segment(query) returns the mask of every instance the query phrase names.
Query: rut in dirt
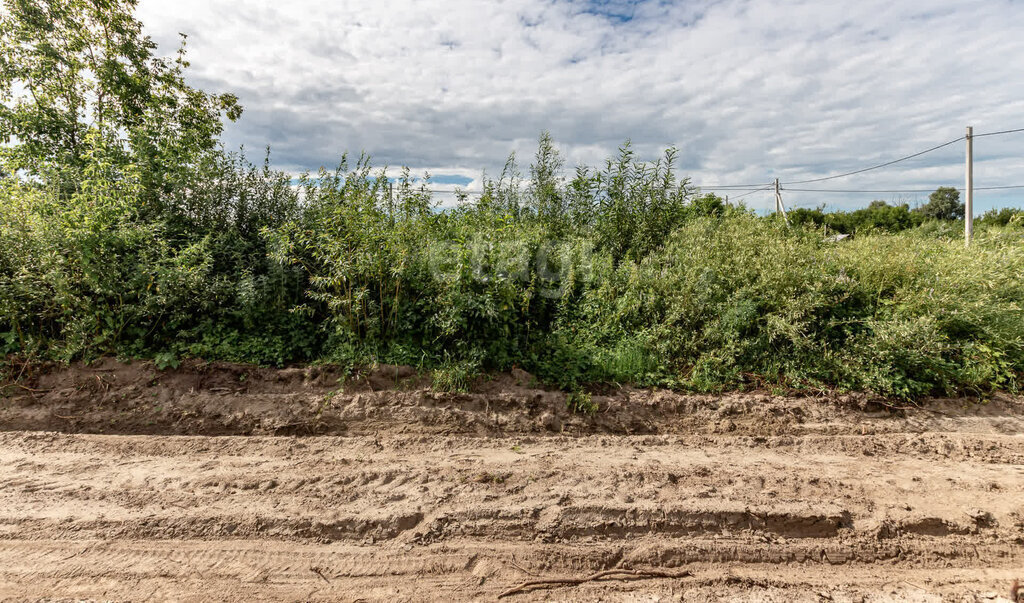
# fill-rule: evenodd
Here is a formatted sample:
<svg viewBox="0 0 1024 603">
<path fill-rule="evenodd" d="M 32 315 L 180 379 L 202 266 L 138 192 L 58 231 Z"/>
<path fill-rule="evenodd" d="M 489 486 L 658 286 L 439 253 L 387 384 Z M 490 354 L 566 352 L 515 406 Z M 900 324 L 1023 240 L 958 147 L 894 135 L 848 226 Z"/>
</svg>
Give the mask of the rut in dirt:
<svg viewBox="0 0 1024 603">
<path fill-rule="evenodd" d="M 524 582 L 540 577 L 581 577 L 613 569 L 691 572 L 687 577 L 590 582 L 514 594 L 519 599 L 742 598 L 793 600 L 942 597 L 963 600 L 992 592 L 1005 594 L 1024 563 L 1024 402 L 1009 395 L 981 404 L 958 400 L 931 401 L 927 410 L 887 408 L 863 397 L 818 400 L 747 394 L 699 396 L 624 388 L 595 395 L 602 409 L 594 416 L 568 414 L 562 393 L 540 389 L 523 374 L 501 376 L 469 394 L 435 394 L 414 374 L 392 366 L 357 382 L 338 382 L 334 373 L 308 369 L 277 371 L 232 365 L 198 366 L 167 372 L 109 362 L 34 375 L 28 389 L 4 399 L 0 417 L 0 489 L 0 598 L 134 599 L 143 596 L 184 600 L 299 599 L 490 600 Z M 179 436 L 190 431 L 235 437 Z"/>
</svg>

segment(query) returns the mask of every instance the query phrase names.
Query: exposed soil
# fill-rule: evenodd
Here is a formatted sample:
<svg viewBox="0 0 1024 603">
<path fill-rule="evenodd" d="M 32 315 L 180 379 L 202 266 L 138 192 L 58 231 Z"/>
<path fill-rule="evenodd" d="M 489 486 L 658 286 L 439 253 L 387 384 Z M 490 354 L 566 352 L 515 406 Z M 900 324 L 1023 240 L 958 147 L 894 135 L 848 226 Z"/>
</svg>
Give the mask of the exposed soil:
<svg viewBox="0 0 1024 603">
<path fill-rule="evenodd" d="M 588 582 L 530 587 L 509 595 L 508 600 L 992 601 L 1009 599 L 1014 578 L 1024 579 L 1024 400 L 1004 395 L 991 400 L 932 400 L 923 406 L 894 409 L 864 396 L 795 398 L 756 393 L 702 396 L 625 388 L 594 394 L 598 413 L 578 416 L 567 412 L 563 393 L 541 389 L 522 371 L 478 383 L 470 394 L 437 394 L 410 368 L 386 367 L 343 381 L 332 369 L 258 369 L 236 365 L 192 363 L 168 372 L 107 360 L 93 366 L 36 367 L 0 400 L 0 600 L 491 600 L 525 582 L 546 578 L 580 579 L 613 569 L 629 571 Z"/>
</svg>

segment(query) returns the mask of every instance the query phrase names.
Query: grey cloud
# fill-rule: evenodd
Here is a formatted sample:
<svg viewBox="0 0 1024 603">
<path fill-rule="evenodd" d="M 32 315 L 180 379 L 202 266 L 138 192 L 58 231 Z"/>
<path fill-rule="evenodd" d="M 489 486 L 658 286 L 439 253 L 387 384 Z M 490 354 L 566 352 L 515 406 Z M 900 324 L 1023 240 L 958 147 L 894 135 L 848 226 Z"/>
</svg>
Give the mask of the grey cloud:
<svg viewBox="0 0 1024 603">
<path fill-rule="evenodd" d="M 247 111 L 240 122 L 227 128 L 227 144 L 258 148 L 270 143 L 277 166 L 297 170 L 335 164 L 343 151 L 372 153 L 377 163 L 458 174 L 497 173 L 511 150 L 526 164 L 541 130 L 550 130 L 570 160 L 599 164 L 628 137 L 642 156 L 654 160 L 668 145 L 680 148 L 679 169 L 699 183 L 761 182 L 775 177 L 796 180 L 855 169 L 910 153 L 961 135 L 970 122 L 980 131 L 1024 126 L 1024 82 L 1016 74 L 1024 56 L 1024 38 L 1018 32 L 1024 8 L 1019 4 L 936 0 L 923 9 L 917 3 L 871 0 L 839 6 L 814 0 L 735 0 L 637 3 L 631 22 L 579 11 L 588 2 L 517 0 L 495 3 L 458 0 L 299 1 L 283 5 L 266 1 L 190 0 L 142 0 L 140 16 L 158 43 L 173 43 L 177 31 L 189 32 L 194 72 L 191 80 L 206 89 L 238 92 Z M 962 148 L 952 147 L 908 163 L 835 182 L 838 188 L 917 188 L 962 181 Z M 976 171 L 988 186 L 1024 183 L 1023 139 L 985 138 Z M 829 203 L 866 204 L 873 195 L 828 196 Z M 992 202 L 1014 199 L 1013 192 L 987 195 Z M 793 203 L 807 202 L 808 195 L 793 194 Z"/>
</svg>

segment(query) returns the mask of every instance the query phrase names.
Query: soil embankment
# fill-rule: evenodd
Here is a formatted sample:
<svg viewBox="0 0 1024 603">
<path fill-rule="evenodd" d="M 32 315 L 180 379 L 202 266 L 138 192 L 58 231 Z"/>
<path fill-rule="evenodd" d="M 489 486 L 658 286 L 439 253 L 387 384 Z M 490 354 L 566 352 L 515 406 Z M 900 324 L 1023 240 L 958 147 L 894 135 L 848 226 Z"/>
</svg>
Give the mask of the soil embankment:
<svg viewBox="0 0 1024 603">
<path fill-rule="evenodd" d="M 437 394 L 414 371 L 389 366 L 344 382 L 328 369 L 275 370 L 195 363 L 170 371 L 106 361 L 95 366 L 45 369 L 6 390 L 0 414 L 0 599 L 150 600 L 490 600 L 522 583 L 543 578 L 583 578 L 611 568 L 659 573 L 514 593 L 510 600 L 886 600 L 994 600 L 1008 597 L 1012 579 L 1024 576 L 1024 400 L 1002 396 L 984 403 L 932 400 L 927 409 L 890 409 L 860 397 L 837 399 L 785 398 L 759 393 L 699 396 L 624 388 L 593 395 L 600 409 L 594 416 L 567 413 L 563 394 L 538 388 L 524 372 L 481 382 L 470 394 Z"/>
</svg>

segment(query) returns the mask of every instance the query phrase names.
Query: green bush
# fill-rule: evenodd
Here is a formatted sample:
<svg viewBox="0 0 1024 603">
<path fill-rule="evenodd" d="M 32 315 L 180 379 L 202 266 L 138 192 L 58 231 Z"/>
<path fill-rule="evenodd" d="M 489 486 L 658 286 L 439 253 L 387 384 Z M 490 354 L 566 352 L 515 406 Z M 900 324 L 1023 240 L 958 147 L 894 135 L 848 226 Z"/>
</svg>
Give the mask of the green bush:
<svg viewBox="0 0 1024 603">
<path fill-rule="evenodd" d="M 1019 229 L 1024 229 L 1024 210 L 1006 207 L 999 209 L 992 209 L 986 212 L 974 222 L 976 227 L 1007 227 Z"/>
<path fill-rule="evenodd" d="M 629 371 L 631 380 L 680 383 L 699 390 L 715 390 L 765 381 L 796 388 L 842 387 L 907 397 L 927 394 L 972 392 L 999 387 L 1014 388 L 1024 357 L 1024 312 L 1021 308 L 1024 253 L 1019 235 L 982 234 L 968 250 L 960 240 L 947 241 L 917 234 L 864 236 L 853 242 L 828 243 L 815 231 L 787 228 L 778 221 L 748 216 L 696 219 L 675 232 L 664 249 L 639 263 L 622 264 L 584 294 L 572 333 L 573 350 L 595 350 L 592 361 L 631 342 L 638 359 Z M 583 372 L 598 378 L 612 378 L 612 371 L 587 367 Z M 560 361 L 568 367 L 580 366 L 579 361 Z"/>
<path fill-rule="evenodd" d="M 821 227 L 825 227 L 832 232 L 848 234 L 866 233 L 878 231 L 894 233 L 921 226 L 925 221 L 925 217 L 922 213 L 911 210 L 908 204 L 890 205 L 883 201 L 875 200 L 868 207 L 847 212 L 843 211 L 826 212 L 820 207 L 815 209 L 797 208 L 790 211 L 788 216 L 792 224 L 801 225 L 812 224 Z"/>
<path fill-rule="evenodd" d="M 1017 377 L 1024 365 L 1024 282 L 1018 277 L 1024 273 L 1024 251 L 1019 234 L 992 232 L 979 234 L 969 249 L 964 247 L 962 239 L 943 240 L 912 232 L 899 237 L 879 237 L 856 241 L 843 250 L 845 269 L 875 299 L 873 312 L 865 321 L 866 329 L 853 338 L 847 356 L 848 380 L 852 386 L 894 395 L 913 396 L 928 393 L 959 393 L 1002 387 L 1016 389 Z"/>
</svg>

